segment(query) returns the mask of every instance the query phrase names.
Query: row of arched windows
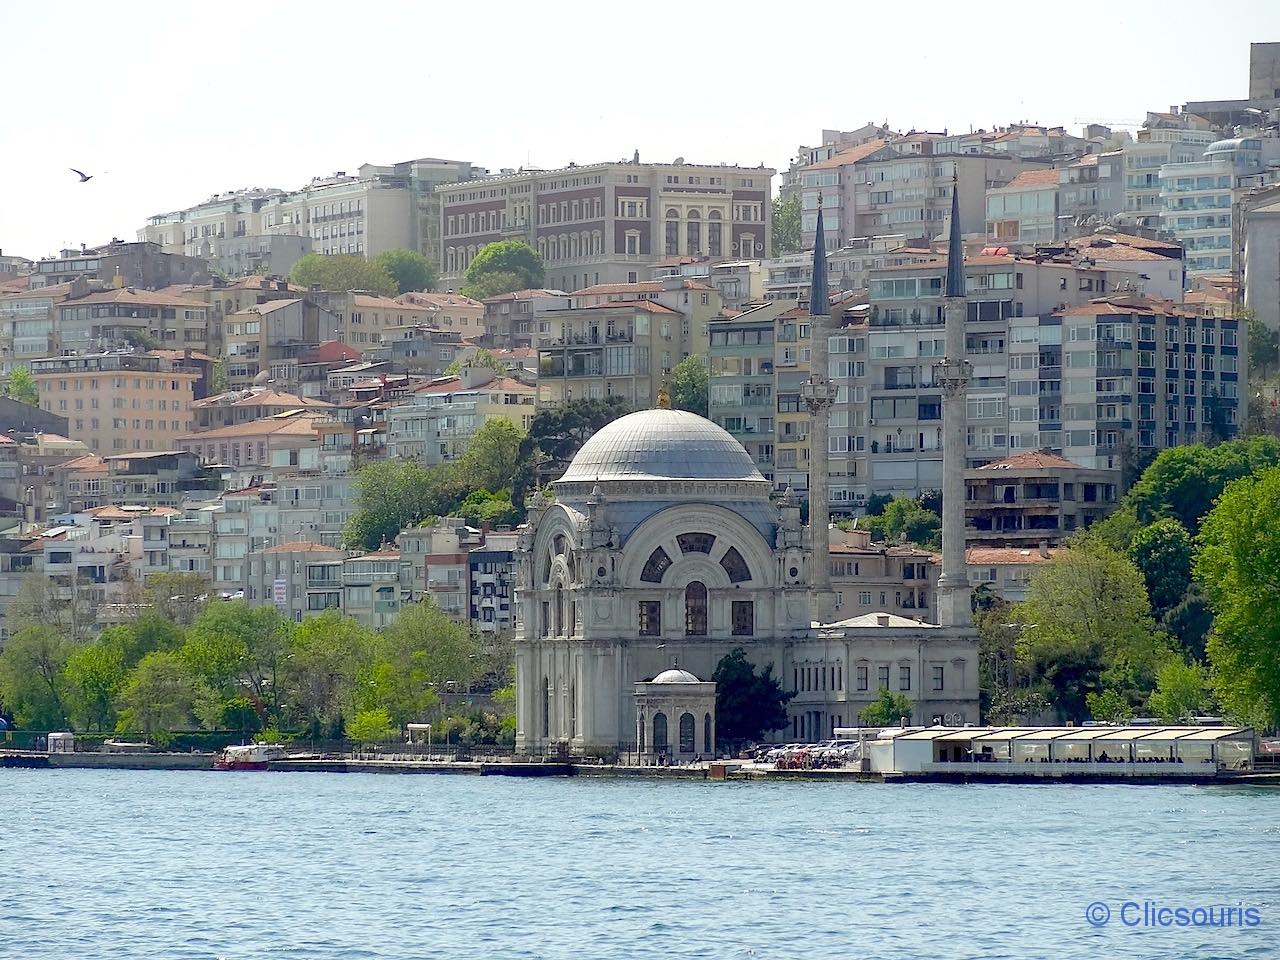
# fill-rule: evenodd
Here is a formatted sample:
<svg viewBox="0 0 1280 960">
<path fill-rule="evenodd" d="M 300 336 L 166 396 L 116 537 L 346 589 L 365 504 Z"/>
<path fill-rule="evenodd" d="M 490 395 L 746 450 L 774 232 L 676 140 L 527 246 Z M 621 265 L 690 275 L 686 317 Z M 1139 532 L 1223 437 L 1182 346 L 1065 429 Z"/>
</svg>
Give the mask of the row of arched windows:
<svg viewBox="0 0 1280 960">
<path fill-rule="evenodd" d="M 545 261 L 552 262 L 582 257 L 602 255 L 604 252 L 603 235 L 600 230 L 543 237 L 538 238 L 538 251 Z"/>
<path fill-rule="evenodd" d="M 678 752 L 682 754 L 694 753 L 698 751 L 696 739 L 696 719 L 692 713 L 686 711 L 680 715 L 678 726 Z M 665 753 L 670 751 L 668 727 L 668 718 L 664 712 L 659 711 L 654 714 L 652 720 L 652 748 L 655 753 Z M 710 755 L 714 753 L 711 713 L 705 713 L 703 720 L 702 752 Z M 644 740 L 644 727 L 642 723 L 639 749 L 643 752 L 647 749 Z"/>
<path fill-rule="evenodd" d="M 672 560 L 663 547 L 659 546 L 650 555 L 641 571 L 640 580 L 647 583 L 661 583 L 667 571 L 672 564 Z M 735 547 L 730 547 L 720 559 L 719 563 L 732 583 L 742 583 L 751 580 L 750 568 Z M 712 534 L 698 533 L 680 534 L 676 539 L 684 554 L 697 553 L 710 554 L 716 538 Z"/>
</svg>

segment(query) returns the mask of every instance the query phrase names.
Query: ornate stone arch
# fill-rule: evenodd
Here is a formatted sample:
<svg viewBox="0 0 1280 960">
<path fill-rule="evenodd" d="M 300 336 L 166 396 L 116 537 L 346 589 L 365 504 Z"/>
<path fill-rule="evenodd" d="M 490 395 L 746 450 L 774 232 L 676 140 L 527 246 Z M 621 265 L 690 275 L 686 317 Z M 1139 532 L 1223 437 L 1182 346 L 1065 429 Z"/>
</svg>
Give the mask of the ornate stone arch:
<svg viewBox="0 0 1280 960">
<path fill-rule="evenodd" d="M 770 545 L 754 526 L 737 513 L 716 505 L 699 503 L 672 506 L 658 512 L 639 525 L 628 538 L 623 548 L 618 570 L 620 582 L 629 587 L 652 586 L 641 582 L 640 573 L 656 547 L 663 547 L 673 562 L 663 578 L 663 587 L 682 589 L 690 579 L 700 579 L 710 588 L 725 588 L 731 585 L 728 573 L 719 560 L 732 546 L 740 554 L 751 572 L 751 580 L 740 583 L 743 588 L 766 589 L 776 585 L 777 566 Z M 710 533 L 717 538 L 709 553 L 683 553 L 676 538 L 685 533 Z"/>
</svg>

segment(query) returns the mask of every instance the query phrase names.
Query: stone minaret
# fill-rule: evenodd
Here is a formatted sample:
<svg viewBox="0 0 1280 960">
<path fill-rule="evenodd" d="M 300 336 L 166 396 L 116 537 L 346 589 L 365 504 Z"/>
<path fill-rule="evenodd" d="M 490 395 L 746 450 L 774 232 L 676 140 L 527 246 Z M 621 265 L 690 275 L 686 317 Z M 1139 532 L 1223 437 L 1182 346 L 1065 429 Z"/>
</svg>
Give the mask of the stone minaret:
<svg viewBox="0 0 1280 960">
<path fill-rule="evenodd" d="M 964 254 L 959 216 L 958 181 L 954 177 L 944 298 L 945 359 L 934 367 L 935 380 L 943 389 L 943 447 L 942 534 L 943 564 L 937 590 L 938 623 L 943 626 L 967 626 L 971 624 L 970 591 L 965 560 L 966 441 L 966 403 L 970 366 L 965 358 L 965 335 L 966 313 Z"/>
<path fill-rule="evenodd" d="M 829 377 L 828 347 L 830 299 L 828 291 L 821 197 L 819 193 L 810 301 L 810 331 L 811 353 L 809 380 L 802 385 L 802 395 L 811 417 L 809 457 L 809 537 L 813 568 L 811 582 L 819 620 L 828 605 L 826 595 L 830 593 L 828 459 L 829 416 L 837 392 Z"/>
</svg>

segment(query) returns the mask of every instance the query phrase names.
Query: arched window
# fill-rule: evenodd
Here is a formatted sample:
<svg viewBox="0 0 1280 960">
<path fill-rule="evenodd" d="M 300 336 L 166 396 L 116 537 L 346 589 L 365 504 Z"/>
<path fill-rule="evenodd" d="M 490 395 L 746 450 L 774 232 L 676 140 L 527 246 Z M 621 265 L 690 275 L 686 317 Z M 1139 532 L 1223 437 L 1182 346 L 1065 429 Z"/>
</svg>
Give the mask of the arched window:
<svg viewBox="0 0 1280 960">
<path fill-rule="evenodd" d="M 542 703 L 541 707 L 542 719 L 542 738 L 549 738 L 550 734 L 550 701 L 551 699 L 549 678 L 544 677 L 542 693 Z"/>
<path fill-rule="evenodd" d="M 722 247 L 722 228 L 720 211 L 712 210 L 709 214 L 709 219 L 707 231 L 708 237 L 708 256 L 717 257 L 721 255 Z"/>
<path fill-rule="evenodd" d="M 703 730 L 703 752 L 709 755 L 713 755 L 714 751 L 712 741 L 712 718 L 709 712 L 704 715 Z"/>
<path fill-rule="evenodd" d="M 679 722 L 679 753 L 692 753 L 696 750 L 695 733 L 695 718 L 691 713 L 686 712 L 681 715 Z"/>
<path fill-rule="evenodd" d="M 732 583 L 748 582 L 751 578 L 750 570 L 738 551 L 734 547 L 730 547 L 720 560 L 720 564 L 727 574 Z"/>
<path fill-rule="evenodd" d="M 679 235 L 679 221 L 678 216 L 674 210 L 669 210 L 665 224 L 665 253 L 669 256 L 678 255 Z"/>
<path fill-rule="evenodd" d="M 688 221 L 686 230 L 687 234 L 687 253 L 692 255 L 701 253 L 701 226 L 699 212 L 691 209 L 687 214 Z"/>
<path fill-rule="evenodd" d="M 564 625 L 564 607 L 563 590 L 561 585 L 557 584 L 555 591 L 555 636 L 565 636 Z"/>
<path fill-rule="evenodd" d="M 703 583 L 696 581 L 692 581 L 687 586 L 685 592 L 686 624 L 686 636 L 706 636 L 708 631 L 708 608 L 707 589 Z"/>
<path fill-rule="evenodd" d="M 638 731 L 638 752 L 644 753 L 646 746 L 646 724 L 644 715 L 641 713 L 639 718 Z"/>
<path fill-rule="evenodd" d="M 653 718 L 653 748 L 655 752 L 666 752 L 669 746 L 668 739 L 667 719 L 664 713 L 658 711 Z"/>
<path fill-rule="evenodd" d="M 685 533 L 677 536 L 677 542 L 683 553 L 696 553 L 709 554 L 716 539 L 714 535 L 705 533 Z"/>
<path fill-rule="evenodd" d="M 663 548 L 658 546 L 653 552 L 648 559 L 642 571 L 640 579 L 645 582 L 654 583 L 661 583 L 666 571 L 671 566 L 671 560 Z"/>
</svg>

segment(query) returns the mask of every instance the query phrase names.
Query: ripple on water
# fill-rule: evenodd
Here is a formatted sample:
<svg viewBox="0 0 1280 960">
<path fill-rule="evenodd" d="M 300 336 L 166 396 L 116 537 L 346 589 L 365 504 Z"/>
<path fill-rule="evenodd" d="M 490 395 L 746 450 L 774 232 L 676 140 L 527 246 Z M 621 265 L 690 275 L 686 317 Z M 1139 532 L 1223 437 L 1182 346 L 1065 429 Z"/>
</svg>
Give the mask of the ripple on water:
<svg viewBox="0 0 1280 960">
<path fill-rule="evenodd" d="M 1249 931 L 1095 931 L 1084 922 L 1083 908 L 1093 900 L 1156 899 L 1165 904 L 1260 903 L 1266 920 L 1279 923 L 1280 864 L 1259 852 L 1280 821 L 1280 791 L 1169 788 L 810 784 L 745 784 L 473 778 L 3 770 L 0 775 L 7 816 L 0 835 L 4 896 L 0 898 L 0 955 L 29 959 L 121 955 L 136 960 L 320 960 L 452 958 L 689 958 L 706 956 L 780 958 L 1031 958 L 1274 956 L 1273 943 Z"/>
</svg>

